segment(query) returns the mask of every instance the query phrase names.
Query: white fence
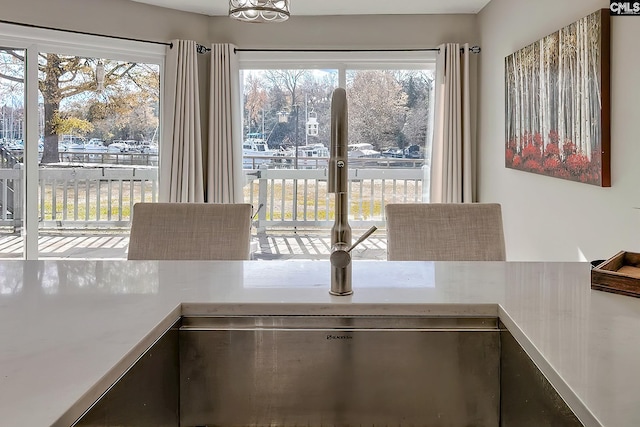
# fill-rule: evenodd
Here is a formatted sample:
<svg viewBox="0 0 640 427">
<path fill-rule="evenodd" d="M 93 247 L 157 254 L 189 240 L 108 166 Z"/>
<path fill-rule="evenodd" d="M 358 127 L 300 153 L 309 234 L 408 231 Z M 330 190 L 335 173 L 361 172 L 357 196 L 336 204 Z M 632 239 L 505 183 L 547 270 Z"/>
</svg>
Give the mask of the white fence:
<svg viewBox="0 0 640 427">
<path fill-rule="evenodd" d="M 157 168 L 134 167 L 130 168 L 93 167 L 91 168 L 40 168 L 39 189 L 39 210 L 40 224 L 45 227 L 128 227 L 133 206 L 137 202 L 157 202 L 158 187 L 157 182 Z"/>
<path fill-rule="evenodd" d="M 22 171 L 19 169 L 0 169 L 0 226 L 4 226 L 19 227 L 22 218 L 21 209 L 21 200 L 20 192 L 21 188 L 20 184 Z"/>
<path fill-rule="evenodd" d="M 155 202 L 158 196 L 157 168 L 141 166 L 131 167 L 44 167 L 39 170 L 39 222 L 41 227 L 59 229 L 72 228 L 129 227 L 132 207 L 138 201 Z M 327 192 L 327 169 L 310 169 L 306 170 L 261 168 L 257 170 L 246 170 L 245 200 L 259 210 L 255 218 L 257 228 L 262 231 L 269 227 L 331 227 L 334 219 L 334 195 Z M 350 224 L 355 227 L 364 227 L 384 224 L 384 206 L 389 202 L 405 203 L 422 201 L 424 174 L 424 169 L 412 167 L 406 168 L 353 168 L 349 170 Z M 21 208 L 23 202 L 20 194 L 22 169 L 0 169 L 0 225 L 20 228 L 23 216 Z"/>
<path fill-rule="evenodd" d="M 261 169 L 247 173 L 248 184 L 245 188 L 245 201 L 252 204 L 254 209 L 258 209 L 256 223 L 259 231 L 269 227 L 313 227 L 317 226 L 330 227 L 334 222 L 334 195 L 327 192 L 327 169 L 301 170 L 273 169 Z M 392 202 L 401 203 L 422 202 L 424 170 L 416 168 L 405 169 L 401 168 L 375 169 L 349 169 L 350 224 L 355 227 L 364 227 L 384 224 L 384 205 Z"/>
<path fill-rule="evenodd" d="M 151 167 L 115 167 L 66 168 L 48 167 L 39 169 L 39 210 L 38 214 L 41 227 L 60 228 L 128 227 L 133 204 L 140 201 L 157 202 L 157 168 Z M 23 169 L 0 169 L 0 203 L 2 214 L 0 218 L 0 225 L 20 228 L 23 217 L 21 207 L 23 203 L 20 193 Z"/>
</svg>

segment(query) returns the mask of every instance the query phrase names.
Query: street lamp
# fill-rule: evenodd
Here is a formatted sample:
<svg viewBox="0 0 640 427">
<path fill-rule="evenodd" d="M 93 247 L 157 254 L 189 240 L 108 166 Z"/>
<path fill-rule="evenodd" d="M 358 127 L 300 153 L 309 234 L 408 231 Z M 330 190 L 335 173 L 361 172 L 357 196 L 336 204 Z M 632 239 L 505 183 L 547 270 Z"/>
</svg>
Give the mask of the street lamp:
<svg viewBox="0 0 640 427">
<path fill-rule="evenodd" d="M 294 168 L 298 170 L 298 156 L 299 134 L 299 104 L 293 104 L 292 107 L 293 111 L 289 112 L 282 110 L 277 113 L 279 123 L 288 123 L 289 117 L 291 115 L 295 112 L 295 138 L 294 143 L 295 147 Z"/>
<path fill-rule="evenodd" d="M 299 139 L 299 106 L 297 103 L 292 105 L 292 108 L 295 113 L 295 139 L 294 144 L 295 146 L 294 169 L 298 170 L 298 159 L 299 155 L 298 151 Z M 297 178 L 294 178 L 293 183 L 293 219 L 294 221 L 298 219 L 297 198 L 298 185 Z M 285 111 L 281 111 L 277 113 L 278 117 L 278 121 L 281 123 L 287 123 L 289 114 Z"/>
<path fill-rule="evenodd" d="M 299 105 L 295 104 L 292 106 L 295 110 L 295 169 L 298 169 L 298 159 L 299 153 L 298 155 L 299 135 Z"/>
<path fill-rule="evenodd" d="M 105 70 L 104 63 L 100 60 L 99 60 L 96 66 L 95 73 L 96 76 L 97 92 L 101 94 L 104 89 L 105 75 Z"/>
<path fill-rule="evenodd" d="M 5 142 L 6 142 L 6 136 L 7 132 L 6 129 L 5 110 L 5 105 L 3 104 L 1 108 L 2 116 L 2 130 L 0 135 L 2 135 L 2 141 Z"/>
</svg>

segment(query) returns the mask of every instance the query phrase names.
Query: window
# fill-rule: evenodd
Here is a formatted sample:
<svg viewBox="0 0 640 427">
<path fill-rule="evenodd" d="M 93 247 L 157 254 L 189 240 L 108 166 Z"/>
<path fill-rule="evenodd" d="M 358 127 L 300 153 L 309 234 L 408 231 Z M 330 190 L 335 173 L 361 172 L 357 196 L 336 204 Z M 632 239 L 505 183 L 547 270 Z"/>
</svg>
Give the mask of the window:
<svg viewBox="0 0 640 427">
<path fill-rule="evenodd" d="M 430 132 L 430 121 L 429 117 L 431 96 L 433 91 L 433 73 L 429 70 L 386 70 L 371 69 L 367 70 L 346 70 L 349 111 L 349 130 L 352 159 L 365 158 L 404 159 L 387 164 L 396 166 L 409 164 L 409 161 L 415 161 L 415 166 L 424 163 L 430 152 L 427 136 Z M 365 165 L 372 162 L 366 160 Z"/>
<path fill-rule="evenodd" d="M 241 53 L 240 61 L 243 102 L 243 162 L 248 182 L 245 192 L 245 201 L 261 207 L 258 217 L 258 230 L 268 227 L 327 227 L 333 223 L 333 199 L 326 192 L 327 169 L 330 141 L 330 112 L 332 91 L 338 86 L 347 89 L 349 117 L 350 223 L 354 227 L 384 224 L 384 204 L 391 202 L 423 202 L 423 188 L 429 184 L 424 178 L 428 175 L 435 58 L 432 53 L 421 52 L 335 53 Z"/>
<path fill-rule="evenodd" d="M 0 127 L 1 147 L 0 204 L 7 213 L 0 215 L 0 257 L 123 258 L 127 241 L 131 208 L 136 201 L 156 201 L 158 156 L 161 66 L 165 49 L 142 43 L 24 28 L 7 25 L 0 29 L 0 61 L 0 102 L 3 121 Z M 3 37 L 13 43 L 2 43 Z M 29 93 L 25 88 L 36 88 Z"/>
<path fill-rule="evenodd" d="M 316 168 L 327 165 L 329 139 L 330 105 L 332 91 L 338 86 L 338 71 L 334 69 L 266 69 L 262 70 L 246 70 L 243 74 L 243 119 L 243 168 L 254 169 L 262 165 L 275 167 Z"/>
<path fill-rule="evenodd" d="M 39 95 L 41 132 L 39 154 L 39 226 L 44 235 L 53 230 L 73 233 L 90 228 L 95 235 L 118 235 L 125 240 L 133 203 L 140 201 L 155 201 L 157 192 L 159 105 L 159 68 L 158 64 L 132 63 L 127 61 L 64 55 L 39 52 Z M 55 256 L 55 251 L 49 251 L 47 243 L 44 239 L 40 244 L 40 254 Z"/>
</svg>

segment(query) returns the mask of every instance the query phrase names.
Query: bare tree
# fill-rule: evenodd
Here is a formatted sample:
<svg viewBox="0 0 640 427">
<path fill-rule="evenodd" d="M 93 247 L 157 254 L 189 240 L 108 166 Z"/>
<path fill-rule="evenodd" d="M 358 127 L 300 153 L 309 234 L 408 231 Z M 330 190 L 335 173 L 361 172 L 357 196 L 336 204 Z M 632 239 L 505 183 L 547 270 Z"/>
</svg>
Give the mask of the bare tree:
<svg viewBox="0 0 640 427">
<path fill-rule="evenodd" d="M 285 70 L 273 69 L 266 72 L 265 76 L 272 85 L 272 86 L 277 87 L 286 92 L 290 97 L 291 106 L 299 104 L 298 94 L 298 90 L 301 83 L 305 78 L 309 77 L 309 70 Z"/>
<path fill-rule="evenodd" d="M 379 150 L 396 147 L 401 133 L 407 108 L 407 95 L 392 73 L 388 71 L 356 71 L 348 84 L 349 107 L 350 111 L 349 134 L 351 143 L 369 143 Z"/>
<path fill-rule="evenodd" d="M 246 80 L 244 87 L 245 91 L 244 95 L 245 103 L 245 109 L 249 123 L 249 127 L 253 124 L 257 124 L 259 120 L 264 117 L 264 110 L 267 104 L 268 99 L 266 90 L 264 88 L 264 83 L 256 74 L 250 74 Z"/>
<path fill-rule="evenodd" d="M 97 59 L 46 53 L 40 53 L 38 66 L 40 74 L 38 84 L 40 92 L 43 98 L 44 116 L 44 150 L 42 158 L 42 163 L 53 163 L 59 161 L 58 152 L 58 136 L 61 132 L 65 118 L 61 112 L 60 107 L 62 101 L 85 93 L 98 91 L 96 73 Z M 159 98 L 159 76 L 145 66 L 134 63 L 111 61 L 104 61 L 105 74 L 104 76 L 103 93 L 106 99 L 110 94 L 116 94 L 125 87 L 147 88 L 154 97 Z M 14 50 L 0 50 L 1 54 L 12 59 L 14 63 L 24 64 L 25 59 L 22 51 Z M 0 80 L 24 83 L 24 76 L 0 72 Z"/>
</svg>

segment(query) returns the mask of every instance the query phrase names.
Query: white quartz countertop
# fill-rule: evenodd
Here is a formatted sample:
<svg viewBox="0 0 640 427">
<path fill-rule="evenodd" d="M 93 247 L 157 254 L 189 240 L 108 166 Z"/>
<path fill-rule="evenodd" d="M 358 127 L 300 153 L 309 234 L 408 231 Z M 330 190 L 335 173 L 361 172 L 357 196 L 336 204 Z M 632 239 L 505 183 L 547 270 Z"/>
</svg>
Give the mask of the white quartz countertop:
<svg viewBox="0 0 640 427">
<path fill-rule="evenodd" d="M 589 263 L 474 263 L 355 261 L 353 269 L 354 296 L 338 297 L 329 295 L 329 263 L 324 261 L 169 262 L 140 261 L 0 261 L 0 426 L 48 426 L 62 423 L 63 417 L 79 400 L 92 399 L 99 379 L 128 364 L 181 314 L 291 314 L 296 313 L 371 314 L 498 315 L 586 426 L 640 427 L 640 299 L 591 291 Z"/>
</svg>

